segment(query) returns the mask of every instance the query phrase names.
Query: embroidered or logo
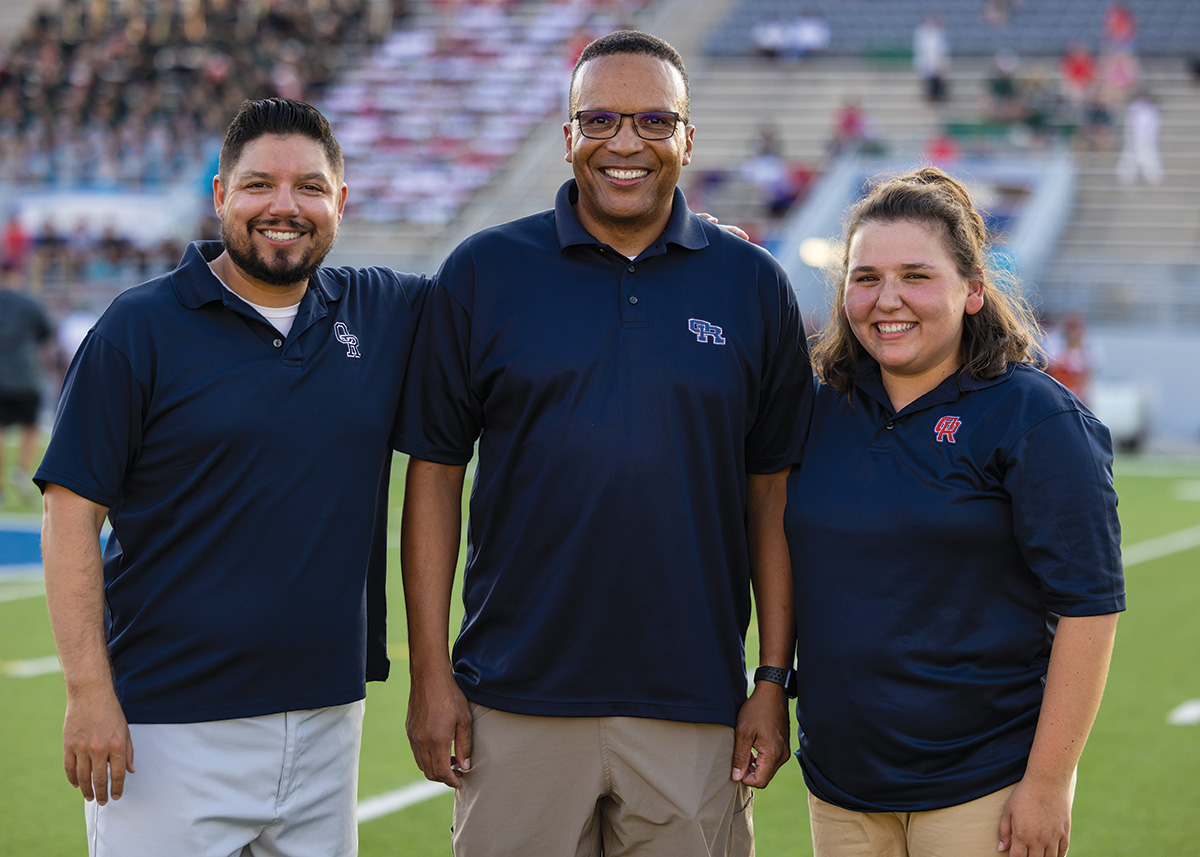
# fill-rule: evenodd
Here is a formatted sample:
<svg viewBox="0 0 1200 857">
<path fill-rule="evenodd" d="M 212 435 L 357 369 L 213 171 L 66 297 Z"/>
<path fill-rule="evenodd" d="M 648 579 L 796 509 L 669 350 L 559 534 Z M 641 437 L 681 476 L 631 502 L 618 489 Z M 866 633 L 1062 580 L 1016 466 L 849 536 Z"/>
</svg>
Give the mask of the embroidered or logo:
<svg viewBox="0 0 1200 857">
<path fill-rule="evenodd" d="M 688 320 L 688 329 L 697 336 L 697 341 L 702 342 L 710 342 L 716 345 L 726 345 L 726 339 L 724 336 L 722 327 L 714 325 L 707 321 L 700 319 L 693 318 Z"/>
<path fill-rule="evenodd" d="M 334 328 L 335 333 L 337 340 L 347 346 L 347 357 L 360 358 L 361 354 L 358 347 L 359 342 L 358 337 L 353 334 L 344 322 L 336 322 Z"/>
<path fill-rule="evenodd" d="M 944 416 L 938 422 L 935 427 L 936 438 L 937 442 L 948 442 L 952 444 L 956 443 L 955 434 L 961 426 L 961 421 L 959 417 L 955 416 Z"/>
</svg>

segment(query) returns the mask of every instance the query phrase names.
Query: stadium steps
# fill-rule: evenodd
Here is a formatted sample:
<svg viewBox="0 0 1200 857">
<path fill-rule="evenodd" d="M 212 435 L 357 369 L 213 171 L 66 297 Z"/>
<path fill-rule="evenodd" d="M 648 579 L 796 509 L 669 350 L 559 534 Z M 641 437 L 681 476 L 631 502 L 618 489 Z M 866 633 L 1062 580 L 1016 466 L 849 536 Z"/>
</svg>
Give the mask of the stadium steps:
<svg viewBox="0 0 1200 857">
<path fill-rule="evenodd" d="M 1177 63 L 1149 63 L 1142 79 L 1158 100 L 1163 120 L 1160 146 L 1166 175 L 1162 185 L 1150 186 L 1141 181 L 1129 186 L 1117 182 L 1115 171 L 1121 145 L 1122 128 L 1115 128 L 1112 152 L 1089 153 L 1079 158 L 1074 216 L 1038 286 L 1047 312 L 1052 314 L 1081 309 L 1095 321 L 1200 326 L 1200 293 L 1195 272 L 1200 256 L 1200 155 L 1195 142 L 1200 135 L 1200 99 L 1194 84 Z"/>
<path fill-rule="evenodd" d="M 341 258 L 366 259 L 403 270 L 434 271 L 447 254 L 464 238 L 480 229 L 552 207 L 557 188 L 572 175 L 570 165 L 564 161 L 565 145 L 562 129 L 564 117 L 552 116 L 541 123 L 493 181 L 476 196 L 456 221 L 433 236 L 421 236 L 415 241 L 402 234 L 409 230 L 407 224 L 381 227 L 348 224 L 331 261 Z M 726 0 L 657 0 L 637 15 L 634 25 L 667 39 L 676 46 L 691 65 L 702 61 L 699 46 L 705 34 L 730 4 Z"/>
</svg>

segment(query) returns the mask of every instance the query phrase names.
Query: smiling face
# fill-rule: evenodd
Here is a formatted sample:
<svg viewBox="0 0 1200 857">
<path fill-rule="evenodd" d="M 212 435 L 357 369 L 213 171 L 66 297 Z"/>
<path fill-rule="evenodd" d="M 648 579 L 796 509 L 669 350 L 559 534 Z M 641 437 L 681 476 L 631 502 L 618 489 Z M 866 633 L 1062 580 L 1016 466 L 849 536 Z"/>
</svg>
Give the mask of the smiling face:
<svg viewBox="0 0 1200 857">
<path fill-rule="evenodd" d="M 607 141 L 584 138 L 575 120 L 564 125 L 567 161 L 572 165 L 579 192 L 576 214 L 589 233 L 628 255 L 636 255 L 658 238 L 670 217 L 673 195 L 682 167 L 690 162 L 694 128 L 679 121 L 672 136 L 663 140 L 644 140 L 636 134 L 632 118 L 624 118 L 616 135 Z M 572 114 L 581 110 L 601 110 L 622 113 L 673 111 L 687 117 L 685 89 L 680 73 L 667 61 L 647 55 L 624 53 L 600 56 L 587 61 L 578 71 L 571 101 Z"/>
<path fill-rule="evenodd" d="M 977 313 L 983 307 L 982 281 L 962 277 L 947 252 L 942 227 L 909 220 L 895 221 L 867 220 L 855 232 L 849 245 L 843 309 L 853 334 L 880 367 L 885 387 L 897 411 L 930 390 L 959 368 L 965 315 Z"/>
<path fill-rule="evenodd" d="M 321 144 L 303 135 L 266 135 L 247 143 L 224 181 L 219 177 L 214 180 L 214 200 L 221 225 L 221 240 L 235 269 L 219 272 L 229 286 L 240 293 L 239 283 L 252 286 L 254 303 L 264 302 L 263 294 L 302 289 L 333 246 L 346 200 L 346 186 L 336 175 Z"/>
</svg>

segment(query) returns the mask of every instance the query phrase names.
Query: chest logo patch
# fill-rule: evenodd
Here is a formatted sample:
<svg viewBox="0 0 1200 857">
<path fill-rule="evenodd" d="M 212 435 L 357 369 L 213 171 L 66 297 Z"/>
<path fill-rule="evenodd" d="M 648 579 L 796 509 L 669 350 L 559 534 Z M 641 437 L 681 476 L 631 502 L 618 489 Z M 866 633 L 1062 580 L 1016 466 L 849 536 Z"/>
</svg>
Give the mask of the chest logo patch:
<svg viewBox="0 0 1200 857">
<path fill-rule="evenodd" d="M 347 346 L 347 357 L 357 358 L 362 357 L 358 347 L 359 341 L 358 337 L 352 333 L 344 322 L 336 322 L 334 328 L 335 335 L 337 340 Z"/>
<path fill-rule="evenodd" d="M 956 443 L 955 435 L 961 426 L 961 419 L 956 416 L 943 416 L 935 426 L 934 430 L 936 434 L 936 438 L 937 442 L 947 442 L 952 444 Z"/>
<path fill-rule="evenodd" d="M 697 336 L 697 341 L 702 343 L 706 342 L 717 345 L 726 345 L 726 339 L 723 333 L 723 328 L 701 319 L 692 318 L 688 320 L 688 330 Z"/>
</svg>

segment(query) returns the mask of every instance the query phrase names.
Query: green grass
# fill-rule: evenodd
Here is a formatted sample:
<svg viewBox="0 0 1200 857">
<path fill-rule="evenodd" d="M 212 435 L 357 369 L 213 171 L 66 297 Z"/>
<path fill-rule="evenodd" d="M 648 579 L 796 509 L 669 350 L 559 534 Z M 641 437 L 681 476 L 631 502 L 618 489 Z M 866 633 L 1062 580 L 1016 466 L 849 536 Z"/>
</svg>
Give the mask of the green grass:
<svg viewBox="0 0 1200 857">
<path fill-rule="evenodd" d="M 1185 700 L 1200 699 L 1200 673 L 1195 662 L 1200 646 L 1200 548 L 1132 566 L 1127 573 L 1129 613 L 1122 618 L 1106 698 L 1080 769 L 1071 857 L 1196 854 L 1200 833 L 1200 726 L 1170 726 L 1166 714 Z M 25 679 L 0 676 L 0 728 L 6 740 L 0 776 L 0 857 L 63 857 L 85 853 L 81 801 L 61 772 L 61 728 L 64 698 L 60 675 Z M 423 780 L 410 755 L 404 729 L 407 681 L 403 604 L 397 572 L 390 585 L 392 679 L 369 688 L 360 783 L 363 798 L 385 793 Z M 1186 483 L 1200 483 L 1200 463 L 1172 464 L 1151 475 L 1145 462 L 1123 458 L 1116 471 L 1125 543 L 1130 545 L 1200 524 L 1200 502 L 1177 497 Z M 360 825 L 360 853 L 365 857 L 441 857 L 448 854 L 452 800 L 448 794 Z M 755 820 L 758 854 L 764 857 L 810 856 L 804 788 L 798 765 L 793 762 L 780 771 L 770 789 L 756 795 Z M 40 657 L 54 652 L 43 598 L 0 603 L 0 662 Z M 398 460 L 393 492 L 393 544 L 397 542 L 403 466 Z M 36 503 L 4 508 L 5 512 L 37 513 Z M 398 549 L 392 547 L 392 568 L 398 568 Z M 456 598 L 454 625 L 461 608 Z"/>
</svg>

